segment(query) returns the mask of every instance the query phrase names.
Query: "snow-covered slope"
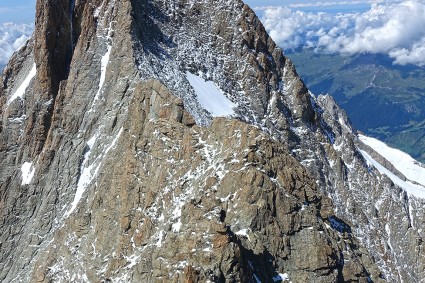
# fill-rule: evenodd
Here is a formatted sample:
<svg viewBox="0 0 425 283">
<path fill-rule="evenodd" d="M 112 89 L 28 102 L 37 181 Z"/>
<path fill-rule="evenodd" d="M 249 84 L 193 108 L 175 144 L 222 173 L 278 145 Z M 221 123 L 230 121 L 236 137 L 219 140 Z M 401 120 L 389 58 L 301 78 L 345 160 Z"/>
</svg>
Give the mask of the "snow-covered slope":
<svg viewBox="0 0 425 283">
<path fill-rule="evenodd" d="M 362 150 L 360 150 L 361 153 L 368 162 L 371 165 L 375 167 L 378 171 L 387 176 L 397 185 L 405 190 L 409 194 L 413 195 L 419 198 L 425 198 L 425 187 L 421 185 L 415 184 L 410 181 L 405 181 L 401 179 L 374 159 L 366 152 Z"/>
<path fill-rule="evenodd" d="M 229 100 L 225 95 L 214 83 L 210 81 L 206 81 L 201 77 L 187 72 L 186 75 L 189 82 L 193 88 L 196 94 L 198 100 L 201 105 L 214 117 L 226 116 L 230 116 L 234 113 L 233 109 L 236 105 Z"/>
<path fill-rule="evenodd" d="M 370 147 L 382 156 L 387 160 L 399 171 L 409 180 L 419 184 L 425 187 L 425 165 L 412 158 L 409 154 L 394 148 L 390 147 L 385 143 L 374 138 L 363 135 L 358 135 L 359 139 L 365 144 Z"/>
</svg>

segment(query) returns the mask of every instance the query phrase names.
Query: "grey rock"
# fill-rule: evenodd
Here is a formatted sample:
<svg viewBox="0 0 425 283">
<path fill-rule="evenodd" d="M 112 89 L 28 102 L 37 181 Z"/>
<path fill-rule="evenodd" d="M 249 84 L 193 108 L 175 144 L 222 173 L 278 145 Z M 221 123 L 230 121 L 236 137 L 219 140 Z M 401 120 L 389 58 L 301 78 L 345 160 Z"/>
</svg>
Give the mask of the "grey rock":
<svg viewBox="0 0 425 283">
<path fill-rule="evenodd" d="M 389 281 L 420 281 L 423 277 L 421 220 L 423 201 L 412 198 L 367 164 L 357 149 L 355 134 L 342 110 L 328 97 L 313 97 L 298 76 L 293 65 L 271 39 L 252 10 L 241 1 L 76 1 L 74 7 L 65 1 L 37 1 L 36 37 L 15 55 L 4 72 L 0 92 L 1 113 L 0 234 L 0 280 L 7 282 L 236 282 L 271 282 L 286 272 L 292 282 L 379 282 L 383 276 Z M 214 117 L 202 107 L 186 77 L 187 71 L 214 82 L 236 106 L 234 117 Z M 22 98 L 8 105 L 7 100 L 17 88 L 33 62 L 37 65 L 37 74 Z M 28 184 L 22 182 L 24 162 L 31 163 L 35 174 Z M 12 122 L 18 116 L 27 118 Z"/>
</svg>

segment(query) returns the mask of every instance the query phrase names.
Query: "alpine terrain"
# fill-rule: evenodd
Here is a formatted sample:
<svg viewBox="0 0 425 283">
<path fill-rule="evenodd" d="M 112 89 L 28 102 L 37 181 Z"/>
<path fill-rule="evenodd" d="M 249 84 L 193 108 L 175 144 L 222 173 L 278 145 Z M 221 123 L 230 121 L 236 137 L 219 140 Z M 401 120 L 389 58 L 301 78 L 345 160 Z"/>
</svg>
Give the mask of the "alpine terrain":
<svg viewBox="0 0 425 283">
<path fill-rule="evenodd" d="M 378 138 L 408 153 L 421 162 L 425 162 L 425 110 L 425 67 L 412 65 L 403 66 L 394 64 L 392 59 L 383 54 L 359 54 L 350 56 L 335 54 L 317 54 L 312 50 L 304 48 L 293 52 L 285 53 L 295 64 L 302 79 L 314 94 L 329 93 L 346 112 L 355 128 L 367 134 Z"/>
<path fill-rule="evenodd" d="M 391 151 L 373 139 L 356 135 L 345 114 L 329 96 L 314 97 L 299 78 L 293 65 L 268 35 L 253 11 L 240 0 L 121 0 L 38 0 L 34 36 L 13 55 L 3 72 L 0 90 L 0 282 L 425 282 L 424 232 L 424 181 L 406 175 L 382 155 Z M 421 164 L 412 161 L 417 168 L 411 172 L 421 173 Z"/>
</svg>

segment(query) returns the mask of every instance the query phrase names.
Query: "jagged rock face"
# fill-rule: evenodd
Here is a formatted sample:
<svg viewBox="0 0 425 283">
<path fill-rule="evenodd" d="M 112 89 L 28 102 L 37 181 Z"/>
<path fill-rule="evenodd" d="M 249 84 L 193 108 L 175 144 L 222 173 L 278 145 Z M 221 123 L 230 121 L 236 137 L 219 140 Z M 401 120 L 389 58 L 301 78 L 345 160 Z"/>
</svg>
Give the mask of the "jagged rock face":
<svg viewBox="0 0 425 283">
<path fill-rule="evenodd" d="M 419 227 L 423 217 L 424 200 L 408 194 L 403 190 L 394 185 L 390 180 L 376 171 L 359 164 L 358 151 L 351 148 L 368 150 L 366 146 L 353 136 L 353 132 L 344 116 L 335 103 L 329 96 L 318 96 L 318 102 L 324 111 L 323 119 L 333 128 L 333 133 L 337 133 L 331 152 L 335 151 L 339 153 L 331 164 L 330 182 L 334 184 L 327 187 L 336 209 L 336 214 L 348 221 L 359 239 L 366 245 L 389 281 L 400 282 L 423 282 L 423 261 L 420 259 L 424 253 L 422 244 L 423 230 Z M 343 121 L 342 125 L 333 124 L 332 120 Z M 368 152 L 373 155 L 377 153 Z"/>
<path fill-rule="evenodd" d="M 345 115 L 329 97 L 312 98 L 290 63 L 270 38 L 251 9 L 240 1 L 51 1 L 37 1 L 37 20 L 34 38 L 14 56 L 3 74 L 0 101 L 2 120 L 0 127 L 0 199 L 1 227 L 0 280 L 7 282 L 264 282 L 280 281 L 278 274 L 287 273 L 293 282 L 379 282 L 383 276 L 389 281 L 421 281 L 423 273 L 421 216 L 422 202 L 409 197 L 387 179 L 367 166 L 356 148 L 354 135 Z M 199 102 L 187 78 L 188 72 L 213 81 L 237 107 L 232 118 L 214 118 Z M 12 99 L 26 80 L 29 84 L 21 98 Z M 33 79 L 28 75 L 35 62 L 36 73 Z"/>
<path fill-rule="evenodd" d="M 217 119 L 207 128 L 195 126 L 180 100 L 170 94 L 166 88 L 155 80 L 135 86 L 126 117 L 105 160 L 95 186 L 80 203 L 77 211 L 65 221 L 65 227 L 57 230 L 53 237 L 57 243 L 46 248 L 44 255 L 36 264 L 33 278 L 43 281 L 72 281 L 72 275 L 83 281 L 86 275 L 89 281 L 107 280 L 127 282 L 178 281 L 222 281 L 251 282 L 254 274 L 264 282 L 269 282 L 281 272 L 294 273 L 293 280 L 302 281 L 335 282 L 342 278 L 355 280 L 367 278 L 369 271 L 365 270 L 363 263 L 371 264 L 370 259 L 357 259 L 360 252 L 352 247 L 358 244 L 350 237 L 336 232 L 324 223 L 333 214 L 330 208 L 322 206 L 322 196 L 306 172 L 295 159 L 287 154 L 287 149 L 251 126 L 234 120 Z M 95 141 L 90 156 L 96 156 L 102 144 Z M 341 265 L 343 258 L 353 261 L 352 265 Z"/>
</svg>

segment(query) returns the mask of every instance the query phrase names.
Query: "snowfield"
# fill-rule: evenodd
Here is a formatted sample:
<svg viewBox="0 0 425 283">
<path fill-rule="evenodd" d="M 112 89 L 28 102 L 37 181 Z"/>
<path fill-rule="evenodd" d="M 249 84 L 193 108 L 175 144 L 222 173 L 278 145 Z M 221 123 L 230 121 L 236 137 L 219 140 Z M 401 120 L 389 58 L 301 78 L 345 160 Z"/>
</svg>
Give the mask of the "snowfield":
<svg viewBox="0 0 425 283">
<path fill-rule="evenodd" d="M 408 193 L 420 198 L 425 198 L 425 168 L 421 166 L 421 164 L 409 155 L 397 149 L 392 148 L 380 141 L 376 139 L 359 134 L 359 138 L 362 142 L 370 147 L 386 159 L 400 172 L 407 178 L 406 182 L 395 175 L 374 159 L 367 153 L 365 151 L 359 150 L 370 166 L 373 165 L 379 172 L 386 175 L 397 185 L 402 188 Z"/>
<path fill-rule="evenodd" d="M 397 149 L 390 147 L 384 143 L 374 138 L 368 137 L 363 135 L 359 135 L 359 138 L 362 142 L 370 147 L 386 159 L 399 171 L 408 179 L 417 183 L 425 187 L 425 167 L 422 167 L 420 162 L 419 162 L 414 159 L 408 154 Z"/>
<path fill-rule="evenodd" d="M 230 116 L 234 114 L 233 108 L 237 106 L 237 105 L 230 101 L 220 89 L 211 81 L 205 81 L 202 77 L 186 72 L 187 79 L 194 90 L 196 94 L 198 100 L 202 107 L 210 113 L 214 117 Z"/>
</svg>

